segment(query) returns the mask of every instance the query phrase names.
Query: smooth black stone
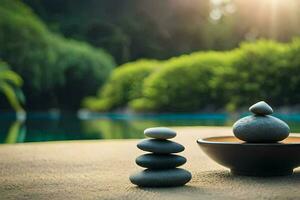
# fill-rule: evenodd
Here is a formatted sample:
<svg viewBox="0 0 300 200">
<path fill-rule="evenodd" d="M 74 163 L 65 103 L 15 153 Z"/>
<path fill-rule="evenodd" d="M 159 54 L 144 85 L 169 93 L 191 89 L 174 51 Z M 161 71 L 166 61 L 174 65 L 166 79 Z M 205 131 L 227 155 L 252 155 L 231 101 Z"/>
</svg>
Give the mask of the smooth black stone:
<svg viewBox="0 0 300 200">
<path fill-rule="evenodd" d="M 144 131 L 144 133 L 147 137 L 159 139 L 170 139 L 175 137 L 176 136 L 176 132 L 173 130 L 169 128 L 163 127 L 152 127 L 154 128 L 149 128 Z"/>
<path fill-rule="evenodd" d="M 233 132 L 235 136 L 241 140 L 248 142 L 254 142 L 258 143 L 267 142 L 275 142 L 280 141 L 288 137 L 289 135 L 289 131 L 290 131 L 289 127 L 286 123 L 279 119 L 272 116 L 267 115 L 265 116 L 248 116 L 241 119 L 236 122 L 233 126 Z"/>
<path fill-rule="evenodd" d="M 167 140 L 153 139 L 145 139 L 143 140 L 137 144 L 137 147 L 142 150 L 145 151 L 161 154 L 179 153 L 180 152 L 184 151 L 184 146 L 181 145 L 181 144 L 171 141 Z"/>
<path fill-rule="evenodd" d="M 136 158 L 136 164 L 142 167 L 153 169 L 166 169 L 175 168 L 180 166 L 186 163 L 187 159 L 183 157 L 178 155 L 166 154 L 144 154 L 146 155 L 142 155 Z"/>
<path fill-rule="evenodd" d="M 263 101 L 261 101 L 253 105 L 249 108 L 249 111 L 257 115 L 269 115 L 273 113 L 273 109 L 265 102 Z"/>
<path fill-rule="evenodd" d="M 141 187 L 171 187 L 180 186 L 184 185 L 191 180 L 192 176 L 191 173 L 186 170 L 178 168 L 174 168 L 176 169 L 159 170 L 155 170 L 147 169 L 143 171 L 138 172 L 130 176 L 129 178 L 132 183 Z"/>
</svg>

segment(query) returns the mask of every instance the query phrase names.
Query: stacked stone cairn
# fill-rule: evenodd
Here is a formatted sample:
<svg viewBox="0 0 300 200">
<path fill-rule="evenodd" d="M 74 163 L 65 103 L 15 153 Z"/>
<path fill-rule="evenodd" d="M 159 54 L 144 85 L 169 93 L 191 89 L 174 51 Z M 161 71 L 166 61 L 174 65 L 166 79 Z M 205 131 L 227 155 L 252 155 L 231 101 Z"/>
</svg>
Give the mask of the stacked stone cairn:
<svg viewBox="0 0 300 200">
<path fill-rule="evenodd" d="M 168 140 L 176 136 L 176 132 L 171 129 L 163 127 L 155 127 L 153 128 L 149 128 L 144 131 L 144 135 L 153 139 L 145 139 L 138 143 L 137 147 L 142 150 L 150 153 L 142 155 L 136 158 L 136 164 L 147 169 L 144 170 L 131 175 L 129 179 L 132 183 L 141 187 L 169 187 L 180 186 L 184 185 L 191 180 L 191 173 L 185 170 L 178 167 L 186 163 L 186 158 L 173 153 L 178 153 L 184 151 L 184 146 L 178 143 Z"/>
<path fill-rule="evenodd" d="M 277 142 L 283 140 L 289 136 L 290 128 L 286 123 L 279 119 L 275 117 L 271 116 L 273 110 L 265 101 L 261 101 L 249 107 L 249 111 L 253 113 L 253 115 L 244 117 L 236 122 L 233 126 L 233 132 L 236 137 L 246 142 L 253 143 L 272 143 Z"/>
</svg>

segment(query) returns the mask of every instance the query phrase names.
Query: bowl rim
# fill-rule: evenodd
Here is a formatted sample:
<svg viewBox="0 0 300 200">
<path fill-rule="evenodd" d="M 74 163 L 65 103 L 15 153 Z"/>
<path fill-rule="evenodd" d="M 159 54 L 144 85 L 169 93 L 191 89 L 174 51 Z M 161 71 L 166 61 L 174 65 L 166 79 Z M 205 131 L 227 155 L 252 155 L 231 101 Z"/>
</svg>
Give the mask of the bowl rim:
<svg viewBox="0 0 300 200">
<path fill-rule="evenodd" d="M 243 141 L 237 142 L 229 142 L 211 141 L 207 139 L 231 138 L 237 138 L 234 136 L 226 135 L 228 136 L 223 135 L 225 136 L 218 136 L 208 137 L 197 139 L 197 142 L 200 146 L 200 144 L 217 145 L 230 145 L 247 146 L 284 146 L 300 146 L 300 136 L 290 136 L 287 138 L 295 138 L 299 139 L 299 142 L 289 143 L 276 142 L 274 143 L 247 143 Z"/>
</svg>

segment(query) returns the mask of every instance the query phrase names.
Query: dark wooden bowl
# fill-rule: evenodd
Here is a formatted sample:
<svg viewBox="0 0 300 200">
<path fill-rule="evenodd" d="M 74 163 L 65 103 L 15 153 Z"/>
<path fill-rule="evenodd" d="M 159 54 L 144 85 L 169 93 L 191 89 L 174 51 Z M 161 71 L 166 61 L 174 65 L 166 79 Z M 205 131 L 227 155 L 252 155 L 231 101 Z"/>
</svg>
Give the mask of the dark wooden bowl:
<svg viewBox="0 0 300 200">
<path fill-rule="evenodd" d="M 290 175 L 293 173 L 293 169 L 300 166 L 300 137 L 290 137 L 278 143 L 246 143 L 232 136 L 225 136 L 221 137 L 213 137 L 197 140 L 197 142 L 201 148 L 208 156 L 221 165 L 230 168 L 232 174 L 250 176 L 277 176 Z"/>
</svg>

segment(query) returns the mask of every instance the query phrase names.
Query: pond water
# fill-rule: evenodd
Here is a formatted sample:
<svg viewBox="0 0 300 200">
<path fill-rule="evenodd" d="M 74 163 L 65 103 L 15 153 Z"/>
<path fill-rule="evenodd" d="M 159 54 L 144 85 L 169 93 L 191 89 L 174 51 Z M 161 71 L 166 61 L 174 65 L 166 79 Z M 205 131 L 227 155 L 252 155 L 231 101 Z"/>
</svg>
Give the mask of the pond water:
<svg viewBox="0 0 300 200">
<path fill-rule="evenodd" d="M 236 119 L 245 115 L 245 114 L 235 117 L 231 117 L 226 114 L 163 114 L 141 115 L 119 114 L 101 114 L 87 115 L 83 114 L 79 115 L 70 113 L 64 114 L 33 113 L 29 113 L 26 121 L 15 121 L 11 114 L 0 114 L 0 143 L 17 143 L 32 142 L 51 141 L 74 140 L 101 139 L 120 139 L 143 138 L 143 130 L 148 127 L 159 126 L 231 126 Z M 292 132 L 300 132 L 300 114 L 295 114 L 291 115 L 276 115 L 285 121 L 290 125 Z"/>
</svg>

